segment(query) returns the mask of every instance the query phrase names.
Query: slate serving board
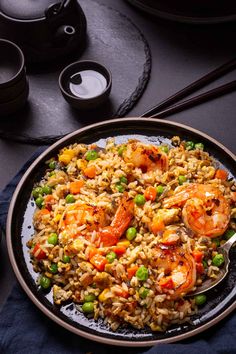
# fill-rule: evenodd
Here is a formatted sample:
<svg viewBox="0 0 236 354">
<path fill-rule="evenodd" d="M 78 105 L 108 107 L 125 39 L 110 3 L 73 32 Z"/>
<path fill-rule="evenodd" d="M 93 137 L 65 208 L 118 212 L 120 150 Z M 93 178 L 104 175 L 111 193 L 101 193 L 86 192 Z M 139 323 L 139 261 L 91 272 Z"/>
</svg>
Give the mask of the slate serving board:
<svg viewBox="0 0 236 354">
<path fill-rule="evenodd" d="M 63 135 L 89 124 L 113 117 L 123 117 L 134 106 L 143 93 L 149 79 L 151 68 L 151 56 L 148 44 L 141 32 L 126 16 L 96 0 L 80 0 L 79 2 L 85 13 L 88 26 L 86 48 L 82 54 L 78 51 L 73 58 L 68 58 L 62 63 L 55 63 L 49 64 L 45 67 L 27 67 L 30 90 L 28 103 L 23 109 L 12 116 L 1 118 L 0 123 L 0 138 L 10 139 L 27 143 L 38 144 L 50 143 Z M 64 66 L 76 60 L 95 60 L 106 66 L 112 72 L 112 89 L 109 101 L 103 106 L 93 111 L 78 111 L 71 108 L 61 95 L 58 84 L 59 73 Z"/>
</svg>

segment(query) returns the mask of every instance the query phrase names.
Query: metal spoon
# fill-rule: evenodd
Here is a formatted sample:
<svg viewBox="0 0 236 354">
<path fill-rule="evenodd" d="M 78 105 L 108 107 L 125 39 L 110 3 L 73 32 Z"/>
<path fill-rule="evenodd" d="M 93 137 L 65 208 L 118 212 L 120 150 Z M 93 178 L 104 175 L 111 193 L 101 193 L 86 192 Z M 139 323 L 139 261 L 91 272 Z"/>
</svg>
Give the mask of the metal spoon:
<svg viewBox="0 0 236 354">
<path fill-rule="evenodd" d="M 236 241 L 236 233 L 234 233 L 234 234 L 225 244 L 218 248 L 218 253 L 221 253 L 224 257 L 224 262 L 223 266 L 220 270 L 217 278 L 213 281 L 209 279 L 203 283 L 203 285 L 196 288 L 196 290 L 188 294 L 189 296 L 196 295 L 202 293 L 211 289 L 220 283 L 226 276 L 228 274 L 230 261 L 229 256 L 229 252 L 231 248 Z"/>
</svg>

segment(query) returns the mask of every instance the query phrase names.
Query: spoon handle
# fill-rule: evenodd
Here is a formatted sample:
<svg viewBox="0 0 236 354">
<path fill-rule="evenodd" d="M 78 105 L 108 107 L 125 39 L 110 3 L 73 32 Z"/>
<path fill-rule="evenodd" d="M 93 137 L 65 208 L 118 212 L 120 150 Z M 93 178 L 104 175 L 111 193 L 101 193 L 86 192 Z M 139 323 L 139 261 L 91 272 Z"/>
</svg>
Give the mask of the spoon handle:
<svg viewBox="0 0 236 354">
<path fill-rule="evenodd" d="M 233 236 L 231 236 L 229 240 L 223 245 L 219 248 L 221 248 L 225 250 L 225 251 L 229 251 L 232 246 L 236 241 L 236 231 Z"/>
</svg>

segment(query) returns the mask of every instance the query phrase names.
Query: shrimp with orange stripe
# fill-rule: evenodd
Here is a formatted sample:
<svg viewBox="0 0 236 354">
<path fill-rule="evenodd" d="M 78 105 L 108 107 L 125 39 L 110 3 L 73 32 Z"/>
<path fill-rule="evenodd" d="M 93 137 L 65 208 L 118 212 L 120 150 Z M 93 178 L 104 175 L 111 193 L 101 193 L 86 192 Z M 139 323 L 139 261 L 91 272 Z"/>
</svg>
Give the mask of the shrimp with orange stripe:
<svg viewBox="0 0 236 354">
<path fill-rule="evenodd" d="M 134 211 L 134 205 L 133 200 L 128 198 L 128 197 L 125 193 L 120 201 L 119 205 L 117 209 L 110 225 L 108 225 L 108 222 L 104 208 L 88 204 L 89 203 L 79 203 L 68 207 L 61 219 L 59 226 L 60 231 L 68 233 L 71 238 L 75 238 L 81 234 L 81 226 L 85 226 L 86 231 L 85 238 L 91 241 L 91 232 L 96 230 L 97 236 L 96 238 L 103 247 L 112 246 L 116 244 L 129 225 L 133 217 Z"/>
<path fill-rule="evenodd" d="M 230 220 L 230 207 L 229 203 L 219 188 L 209 184 L 203 184 L 194 183 L 184 186 L 182 186 L 175 191 L 174 195 L 163 200 L 163 208 L 170 208 L 174 206 L 182 207 L 182 218 L 186 227 L 190 229 L 198 236 L 207 236 L 213 238 L 220 236 L 226 231 Z"/>
<path fill-rule="evenodd" d="M 140 168 L 143 173 L 148 173 L 153 171 L 161 173 L 168 169 L 168 157 L 166 153 L 162 151 L 160 147 L 155 145 L 147 144 L 137 141 L 130 141 L 126 146 L 126 148 L 123 153 L 123 157 L 126 163 L 132 163 L 136 167 Z"/>
<path fill-rule="evenodd" d="M 156 283 L 157 287 L 164 293 L 168 293 L 171 299 L 175 299 L 184 295 L 192 291 L 196 284 L 197 274 L 196 267 L 196 263 L 193 256 L 184 244 L 181 243 L 181 233 L 185 232 L 184 228 L 178 227 L 172 227 L 165 230 L 162 237 L 153 252 L 153 258 L 151 262 L 153 267 L 157 268 L 161 271 L 162 269 L 163 275 Z"/>
</svg>

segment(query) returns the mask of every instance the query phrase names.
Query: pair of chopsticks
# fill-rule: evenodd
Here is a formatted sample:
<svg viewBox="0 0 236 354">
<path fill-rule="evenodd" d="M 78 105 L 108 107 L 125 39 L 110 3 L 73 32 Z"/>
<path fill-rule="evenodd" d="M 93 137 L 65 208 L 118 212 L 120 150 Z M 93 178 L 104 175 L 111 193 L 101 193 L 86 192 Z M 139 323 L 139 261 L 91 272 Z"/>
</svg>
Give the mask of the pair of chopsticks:
<svg viewBox="0 0 236 354">
<path fill-rule="evenodd" d="M 158 104 L 144 113 L 141 117 L 149 117 L 162 118 L 178 112 L 182 111 L 187 108 L 192 107 L 220 96 L 233 91 L 236 89 L 236 80 L 230 82 L 213 89 L 201 94 L 178 103 L 175 103 L 182 99 L 199 89 L 210 83 L 214 81 L 218 78 L 231 71 L 236 68 L 236 58 L 224 64 L 215 69 L 176 93 L 168 98 L 162 101 Z"/>
</svg>

